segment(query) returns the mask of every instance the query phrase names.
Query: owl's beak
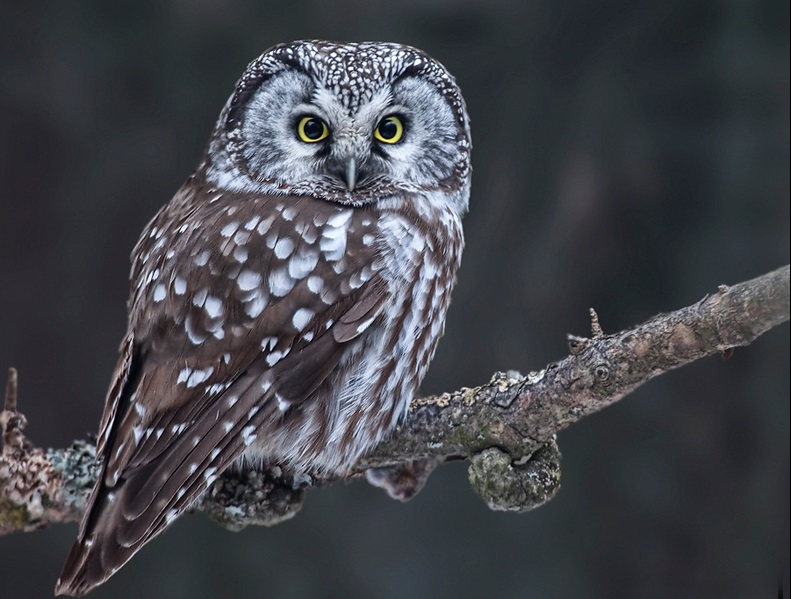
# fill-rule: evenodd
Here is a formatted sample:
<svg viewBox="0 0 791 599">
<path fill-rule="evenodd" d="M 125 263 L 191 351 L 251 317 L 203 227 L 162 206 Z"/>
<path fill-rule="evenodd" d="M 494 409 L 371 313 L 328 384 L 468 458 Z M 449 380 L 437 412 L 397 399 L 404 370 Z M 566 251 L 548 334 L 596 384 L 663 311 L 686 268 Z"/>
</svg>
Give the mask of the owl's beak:
<svg viewBox="0 0 791 599">
<path fill-rule="evenodd" d="M 357 180 L 357 165 L 355 157 L 349 157 L 346 162 L 345 175 L 345 182 L 348 190 L 353 191 L 355 187 Z"/>
</svg>

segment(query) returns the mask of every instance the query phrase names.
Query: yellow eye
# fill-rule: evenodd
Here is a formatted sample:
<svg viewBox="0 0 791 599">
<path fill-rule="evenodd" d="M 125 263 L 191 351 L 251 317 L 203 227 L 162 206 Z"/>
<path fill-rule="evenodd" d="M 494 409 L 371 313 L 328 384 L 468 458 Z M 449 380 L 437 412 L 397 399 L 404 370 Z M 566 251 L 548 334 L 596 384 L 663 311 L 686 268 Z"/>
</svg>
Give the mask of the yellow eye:
<svg viewBox="0 0 791 599">
<path fill-rule="evenodd" d="M 297 128 L 297 133 L 300 140 L 307 143 L 314 143 L 325 139 L 329 134 L 329 129 L 325 122 L 317 117 L 309 116 L 305 116 L 300 119 Z"/>
<path fill-rule="evenodd" d="M 398 142 L 402 139 L 404 128 L 402 120 L 396 116 L 390 116 L 383 119 L 374 131 L 374 137 L 380 141 L 389 144 L 394 144 Z"/>
</svg>

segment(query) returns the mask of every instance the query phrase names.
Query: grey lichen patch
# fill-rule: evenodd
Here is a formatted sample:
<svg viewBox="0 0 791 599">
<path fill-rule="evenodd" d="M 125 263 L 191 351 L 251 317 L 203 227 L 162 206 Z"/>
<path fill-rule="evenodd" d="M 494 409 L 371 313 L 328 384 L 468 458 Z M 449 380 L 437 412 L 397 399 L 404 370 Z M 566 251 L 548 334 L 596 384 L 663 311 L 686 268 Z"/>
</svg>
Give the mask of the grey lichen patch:
<svg viewBox="0 0 791 599">
<path fill-rule="evenodd" d="M 560 452 L 553 438 L 539 449 L 524 463 L 514 462 L 508 454 L 496 448 L 490 448 L 472 457 L 468 473 L 471 485 L 484 500 L 490 509 L 500 511 L 526 512 L 542 505 L 554 497 L 560 486 Z"/>
<path fill-rule="evenodd" d="M 70 448 L 63 450 L 47 450 L 46 455 L 53 468 L 63 476 L 67 484 L 76 488 L 91 489 L 98 476 L 100 466 L 96 460 L 94 444 L 84 441 L 75 441 Z"/>
<path fill-rule="evenodd" d="M 60 503 L 67 512 L 73 512 L 76 518 L 85 510 L 89 496 L 93 486 L 99 475 L 100 467 L 95 455 L 95 446 L 91 443 L 82 440 L 73 442 L 71 447 L 64 450 L 46 450 L 46 457 L 52 467 L 64 481 L 58 492 Z"/>
</svg>

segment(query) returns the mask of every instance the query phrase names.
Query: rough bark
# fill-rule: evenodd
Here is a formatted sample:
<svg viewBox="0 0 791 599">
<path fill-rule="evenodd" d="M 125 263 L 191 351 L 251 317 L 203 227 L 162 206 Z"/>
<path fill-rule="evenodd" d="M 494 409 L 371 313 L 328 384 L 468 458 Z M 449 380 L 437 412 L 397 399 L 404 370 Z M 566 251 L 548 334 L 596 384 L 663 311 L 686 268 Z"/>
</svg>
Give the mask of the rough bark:
<svg viewBox="0 0 791 599">
<path fill-rule="evenodd" d="M 592 310 L 592 338 L 569 336 L 570 356 L 526 377 L 515 373 L 496 373 L 489 382 L 481 386 L 413 400 L 407 422 L 359 463 L 351 478 L 365 473 L 371 483 L 385 487 L 394 498 L 407 499 L 417 493 L 436 464 L 449 459 L 470 459 L 470 482 L 492 509 L 522 511 L 544 503 L 560 488 L 559 453 L 554 441 L 555 433 L 590 414 L 620 400 L 651 378 L 717 352 L 727 357 L 734 347 L 748 345 L 763 333 L 789 319 L 789 265 L 754 279 L 729 287 L 724 286 L 692 306 L 655 317 L 637 327 L 611 335 L 604 335 Z M 55 522 L 75 521 L 80 518 L 98 470 L 92 441 L 77 441 L 67 449 L 44 450 L 34 447 L 24 436 L 25 417 L 17 410 L 16 372 L 10 370 L 5 407 L 0 417 L 3 446 L 0 456 L 0 534 L 34 530 Z M 294 515 L 301 505 L 305 489 L 335 482 L 329 479 L 287 480 L 276 470 L 271 472 L 225 473 L 194 509 L 203 511 L 228 528 L 237 529 L 252 524 L 273 524 Z"/>
</svg>

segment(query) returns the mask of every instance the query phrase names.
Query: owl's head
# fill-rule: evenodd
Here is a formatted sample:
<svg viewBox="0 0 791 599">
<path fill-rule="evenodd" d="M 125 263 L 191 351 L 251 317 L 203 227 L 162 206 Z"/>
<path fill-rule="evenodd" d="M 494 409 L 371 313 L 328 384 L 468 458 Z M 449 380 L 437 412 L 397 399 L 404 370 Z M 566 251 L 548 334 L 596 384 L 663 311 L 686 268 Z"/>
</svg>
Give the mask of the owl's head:
<svg viewBox="0 0 791 599">
<path fill-rule="evenodd" d="M 466 209 L 470 175 L 470 133 L 465 104 L 454 80 L 444 67 L 421 51 L 400 44 L 306 41 L 280 45 L 270 49 L 248 66 L 221 115 L 211 141 L 204 165 L 208 179 L 222 188 L 253 192 L 300 194 L 357 206 L 405 193 L 446 192 L 461 213 Z"/>
</svg>

